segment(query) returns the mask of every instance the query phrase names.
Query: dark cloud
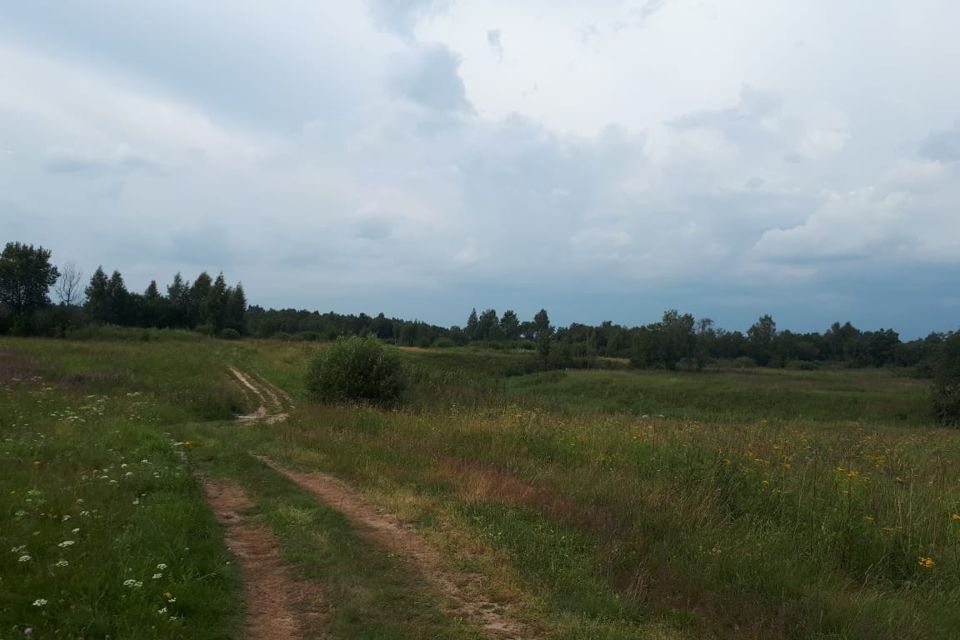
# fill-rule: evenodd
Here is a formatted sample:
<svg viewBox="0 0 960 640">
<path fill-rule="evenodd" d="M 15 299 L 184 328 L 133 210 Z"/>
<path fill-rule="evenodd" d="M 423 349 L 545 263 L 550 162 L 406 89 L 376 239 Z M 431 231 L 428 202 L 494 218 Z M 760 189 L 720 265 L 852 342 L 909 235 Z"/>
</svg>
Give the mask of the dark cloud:
<svg viewBox="0 0 960 640">
<path fill-rule="evenodd" d="M 920 147 L 920 152 L 923 157 L 942 162 L 960 162 L 960 120 L 957 120 L 951 129 L 932 132 L 922 143 Z"/>
<path fill-rule="evenodd" d="M 472 112 L 472 106 L 466 96 L 465 86 L 459 74 L 460 58 L 442 44 L 418 45 L 413 51 L 411 56 L 401 62 L 401 69 L 395 80 L 395 85 L 402 95 L 423 107 L 439 112 Z"/>
<path fill-rule="evenodd" d="M 776 94 L 759 90 L 745 84 L 741 90 L 740 99 L 737 105 L 723 109 L 698 111 L 681 116 L 668 124 L 677 130 L 704 129 L 713 129 L 722 133 L 733 142 L 755 141 L 769 138 L 770 134 L 762 128 L 763 119 L 780 112 L 782 101 Z"/>
<path fill-rule="evenodd" d="M 43 166 L 48 172 L 58 174 L 97 174 L 104 175 L 137 171 L 158 172 L 162 169 L 159 164 L 145 157 L 126 153 L 120 153 L 105 157 L 74 152 L 56 152 L 49 155 Z"/>
<path fill-rule="evenodd" d="M 416 25 L 423 17 L 443 10 L 450 4 L 449 0 L 368 0 L 369 9 L 376 23 L 383 29 L 411 38 Z"/>
</svg>

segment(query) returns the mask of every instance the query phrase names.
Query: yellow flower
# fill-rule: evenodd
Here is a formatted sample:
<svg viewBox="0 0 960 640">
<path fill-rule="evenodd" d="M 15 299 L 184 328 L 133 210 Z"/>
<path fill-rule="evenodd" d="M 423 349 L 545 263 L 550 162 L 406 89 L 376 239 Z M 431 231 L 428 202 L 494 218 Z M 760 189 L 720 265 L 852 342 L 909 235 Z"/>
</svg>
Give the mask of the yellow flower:
<svg viewBox="0 0 960 640">
<path fill-rule="evenodd" d="M 933 567 L 936 561 L 931 557 L 926 557 L 922 556 L 918 558 L 918 564 L 923 567 L 929 569 Z"/>
<path fill-rule="evenodd" d="M 956 513 L 952 515 L 951 518 L 954 521 L 960 521 L 960 514 L 956 514 Z"/>
</svg>

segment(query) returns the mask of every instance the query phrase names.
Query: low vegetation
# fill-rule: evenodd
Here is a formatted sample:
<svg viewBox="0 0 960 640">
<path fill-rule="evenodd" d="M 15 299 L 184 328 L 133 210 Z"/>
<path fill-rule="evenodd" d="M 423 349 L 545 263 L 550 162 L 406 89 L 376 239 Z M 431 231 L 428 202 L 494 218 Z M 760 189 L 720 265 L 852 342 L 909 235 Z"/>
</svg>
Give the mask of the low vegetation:
<svg viewBox="0 0 960 640">
<path fill-rule="evenodd" d="M 357 339 L 336 344 L 224 341 L 157 332 L 147 340 L 0 340 L 0 508 L 4 514 L 0 540 L 0 635 L 237 638 L 243 621 L 242 580 L 207 506 L 196 474 L 233 481 L 256 502 L 248 517 L 271 530 L 294 577 L 320 589 L 327 609 L 307 627 L 319 637 L 480 637 L 477 630 L 457 618 L 408 564 L 358 536 L 335 510 L 318 502 L 249 454 L 262 455 L 296 469 L 334 474 L 438 548 L 452 569 L 482 574 L 488 596 L 543 638 L 952 638 L 960 620 L 960 431 L 935 428 L 926 405 L 930 384 L 886 371 L 744 369 L 709 373 L 617 370 L 537 371 L 538 354 L 456 348 L 394 351 Z M 384 356 L 408 372 L 407 404 L 381 407 L 374 403 L 312 402 L 316 363 L 339 352 L 340 368 Z M 283 423 L 237 422 L 234 416 L 254 410 L 256 401 L 227 372 L 230 366 L 269 380 L 292 394 L 298 406 Z"/>
<path fill-rule="evenodd" d="M 406 375 L 398 353 L 383 346 L 375 337 L 351 337 L 339 339 L 316 354 L 308 369 L 305 385 L 315 399 L 329 401 L 364 401 L 386 403 L 398 401 L 407 385 Z"/>
</svg>

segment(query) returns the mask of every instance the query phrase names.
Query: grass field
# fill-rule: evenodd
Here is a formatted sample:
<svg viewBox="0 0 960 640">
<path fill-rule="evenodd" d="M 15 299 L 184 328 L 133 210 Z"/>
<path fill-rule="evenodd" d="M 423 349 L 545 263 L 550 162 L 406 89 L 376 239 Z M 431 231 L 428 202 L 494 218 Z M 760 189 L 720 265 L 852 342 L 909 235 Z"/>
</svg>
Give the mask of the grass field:
<svg viewBox="0 0 960 640">
<path fill-rule="evenodd" d="M 413 560 L 376 544 L 343 515 L 250 454 L 264 456 L 289 469 L 334 475 L 429 544 L 453 575 L 480 575 L 484 597 L 518 621 L 532 638 L 955 638 L 960 624 L 960 432 L 929 426 L 926 384 L 885 370 L 674 372 L 582 371 L 531 373 L 530 354 L 454 349 L 404 352 L 418 383 L 404 409 L 317 405 L 306 401 L 302 375 L 317 344 L 180 340 L 83 342 L 1 339 L 0 349 L 0 637 L 33 637 L 242 638 L 245 615 L 242 574 L 204 497 L 202 478 L 218 478 L 243 488 L 254 504 L 248 518 L 271 531 L 293 578 L 322 592 L 323 612 L 301 627 L 301 638 L 481 638 L 487 633 L 438 593 Z M 285 423 L 236 422 L 233 416 L 253 410 L 255 399 L 228 376 L 231 365 L 287 390 L 296 404 Z"/>
</svg>

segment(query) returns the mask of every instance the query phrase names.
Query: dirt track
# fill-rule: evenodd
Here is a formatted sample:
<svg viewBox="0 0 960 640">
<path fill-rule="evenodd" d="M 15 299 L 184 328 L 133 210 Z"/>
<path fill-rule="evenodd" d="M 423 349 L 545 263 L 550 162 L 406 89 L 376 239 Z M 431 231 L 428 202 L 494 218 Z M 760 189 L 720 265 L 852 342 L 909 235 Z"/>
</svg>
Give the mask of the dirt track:
<svg viewBox="0 0 960 640">
<path fill-rule="evenodd" d="M 483 593 L 481 577 L 477 575 L 454 572 L 448 569 L 437 551 L 413 531 L 403 526 L 395 517 L 380 512 L 345 483 L 336 478 L 319 472 L 309 473 L 297 472 L 281 466 L 268 458 L 256 456 L 266 465 L 293 481 L 330 507 L 345 515 L 360 535 L 410 561 L 434 589 L 453 605 L 451 614 L 462 618 L 482 629 L 489 638 L 506 639 L 533 638 L 533 634 L 521 623 L 511 617 L 505 606 L 493 601 Z"/>
<path fill-rule="evenodd" d="M 251 392 L 257 399 L 259 405 L 256 411 L 250 414 L 239 416 L 238 420 L 242 422 L 263 422 L 267 424 L 273 424 L 285 421 L 288 417 L 287 409 L 294 407 L 291 397 L 287 393 L 267 381 L 253 375 L 244 373 L 233 367 L 229 367 L 229 371 L 237 380 L 245 391 Z"/>
<path fill-rule="evenodd" d="M 322 601 L 316 588 L 293 581 L 280 559 L 276 540 L 268 529 L 251 521 L 243 513 L 255 505 L 240 487 L 225 481 L 205 480 L 204 485 L 207 498 L 217 517 L 227 528 L 226 543 L 231 552 L 239 559 L 244 577 L 248 640 L 300 640 L 303 636 L 303 618 L 322 616 Z"/>
</svg>

